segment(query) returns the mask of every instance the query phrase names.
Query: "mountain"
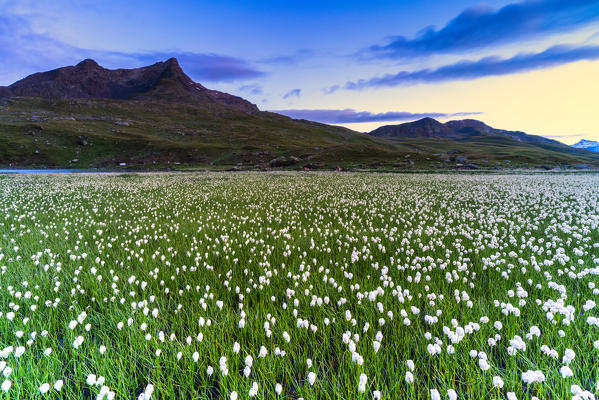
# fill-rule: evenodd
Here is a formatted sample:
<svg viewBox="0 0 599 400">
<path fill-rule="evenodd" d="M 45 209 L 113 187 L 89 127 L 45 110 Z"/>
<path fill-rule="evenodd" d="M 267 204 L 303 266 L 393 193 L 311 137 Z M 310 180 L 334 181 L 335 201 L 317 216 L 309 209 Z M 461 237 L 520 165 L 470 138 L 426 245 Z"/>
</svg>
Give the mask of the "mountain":
<svg viewBox="0 0 599 400">
<path fill-rule="evenodd" d="M 175 58 L 171 58 L 164 62 L 159 62 L 149 66 L 140 68 L 111 70 L 101 67 L 95 60 L 87 59 L 74 66 L 63 67 L 50 71 L 33 74 L 7 87 L 0 87 L 0 96 L 4 97 L 19 96 L 61 99 L 99 98 L 121 100 L 158 100 L 191 104 L 200 104 L 215 103 L 232 107 L 238 110 L 248 112 L 258 112 L 257 106 L 239 97 L 208 89 L 189 78 L 183 71 Z"/>
<path fill-rule="evenodd" d="M 454 138 L 454 130 L 432 118 L 424 118 L 417 121 L 395 125 L 388 125 L 380 127 L 369 133 L 372 135 L 378 137 L 409 138 L 431 138 L 435 137 Z"/>
<path fill-rule="evenodd" d="M 572 145 L 572 147 L 582 149 L 591 150 L 589 151 L 599 152 L 599 141 L 597 141 L 583 140 L 585 139 L 581 140 L 577 143 Z"/>
<path fill-rule="evenodd" d="M 525 162 L 531 164 L 554 164 L 571 163 L 587 168 L 586 164 L 596 165 L 599 159 L 596 155 L 588 151 L 575 149 L 560 142 L 540 136 L 527 134 L 520 131 L 512 131 L 494 128 L 481 121 L 471 119 L 455 120 L 442 123 L 431 118 L 424 118 L 417 121 L 393 125 L 382 126 L 370 132 L 372 136 L 386 139 L 393 143 L 411 147 L 415 150 L 441 155 L 445 154 L 454 156 L 445 159 L 457 159 L 463 162 L 479 160 L 503 160 L 507 162 Z"/>
<path fill-rule="evenodd" d="M 440 169 L 483 166 L 489 168 L 547 166 L 599 165 L 599 154 L 521 132 L 495 129 L 477 120 L 450 121 L 444 124 L 430 118 L 409 123 L 382 127 L 370 133 L 359 133 L 346 128 L 290 118 L 276 113 L 260 111 L 255 105 L 239 97 L 206 88 L 186 75 L 175 58 L 141 68 L 109 70 L 88 59 L 76 65 L 33 74 L 7 87 L 0 87 L 0 165 L 16 166 L 91 167 L 110 167 L 121 164 L 146 167 L 185 164 L 215 168 L 266 168 L 280 166 L 303 167 L 343 167 Z"/>
<path fill-rule="evenodd" d="M 282 163 L 295 163 L 298 157 L 302 160 L 295 165 L 340 164 L 394 159 L 403 153 L 399 146 L 391 146 L 383 140 L 347 129 L 260 111 L 255 105 L 239 97 L 209 89 L 195 82 L 184 73 L 176 59 L 172 58 L 143 68 L 109 70 L 88 59 L 74 65 L 31 75 L 7 87 L 0 87 L 0 165 L 26 165 L 92 167 L 108 167 L 124 163 L 128 165 L 179 164 L 268 166 L 270 162 L 282 156 L 288 159 Z"/>
<path fill-rule="evenodd" d="M 469 139 L 492 135 L 502 135 L 507 136 L 519 142 L 532 143 L 542 143 L 566 146 L 555 140 L 545 138 L 541 136 L 531 135 L 518 131 L 510 131 L 493 128 L 481 121 L 472 119 L 456 120 L 449 121 L 444 124 L 432 118 L 427 117 L 413 122 L 404 123 L 396 125 L 388 125 L 380 127 L 369 133 L 374 136 L 399 139 L 408 138 L 436 138 L 460 140 Z"/>
</svg>

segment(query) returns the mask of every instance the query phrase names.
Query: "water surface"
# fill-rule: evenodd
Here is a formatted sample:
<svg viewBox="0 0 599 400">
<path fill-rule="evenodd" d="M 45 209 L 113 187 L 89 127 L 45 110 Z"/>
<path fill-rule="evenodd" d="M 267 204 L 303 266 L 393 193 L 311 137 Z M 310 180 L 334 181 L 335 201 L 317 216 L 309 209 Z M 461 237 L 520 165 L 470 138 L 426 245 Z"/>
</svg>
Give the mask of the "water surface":
<svg viewBox="0 0 599 400">
<path fill-rule="evenodd" d="M 102 172 L 112 172 L 108 170 L 94 169 L 0 169 L 0 174 L 12 173 L 17 174 L 51 174 L 74 173 L 84 173 L 95 172 L 93 173 Z"/>
</svg>

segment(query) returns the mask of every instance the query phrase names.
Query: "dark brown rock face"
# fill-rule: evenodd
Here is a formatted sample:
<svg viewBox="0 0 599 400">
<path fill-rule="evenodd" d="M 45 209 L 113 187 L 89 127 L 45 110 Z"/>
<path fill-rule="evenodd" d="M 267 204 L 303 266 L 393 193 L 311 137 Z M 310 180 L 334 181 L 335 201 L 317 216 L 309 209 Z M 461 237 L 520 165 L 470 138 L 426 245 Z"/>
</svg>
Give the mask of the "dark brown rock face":
<svg viewBox="0 0 599 400">
<path fill-rule="evenodd" d="M 172 58 L 164 62 L 159 62 L 149 66 L 140 68 L 110 70 L 102 67 L 92 60 L 87 59 L 74 66 L 63 67 L 50 71 L 33 74 L 7 87 L 0 87 L 0 97 L 20 96 L 63 99 L 74 98 L 98 98 L 132 100 L 147 100 L 164 101 L 173 103 L 202 104 L 214 103 L 233 108 L 240 111 L 251 112 L 259 111 L 255 105 L 239 97 L 206 88 L 195 82 L 184 73 L 176 59 Z"/>
</svg>

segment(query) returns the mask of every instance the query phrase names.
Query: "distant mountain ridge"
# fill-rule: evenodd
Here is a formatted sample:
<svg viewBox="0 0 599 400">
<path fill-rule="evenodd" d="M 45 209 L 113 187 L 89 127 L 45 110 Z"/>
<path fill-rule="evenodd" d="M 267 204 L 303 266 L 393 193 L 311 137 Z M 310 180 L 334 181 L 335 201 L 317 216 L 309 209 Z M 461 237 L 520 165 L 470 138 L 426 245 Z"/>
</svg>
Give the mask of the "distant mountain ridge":
<svg viewBox="0 0 599 400">
<path fill-rule="evenodd" d="M 118 69 L 112 70 L 101 67 L 98 63 L 90 59 L 84 60 L 74 66 L 68 66 L 45 72 L 35 73 L 6 87 L 0 87 L 0 97 L 12 97 L 16 96 L 45 98 L 50 99 L 71 99 L 94 98 L 122 100 L 150 100 L 192 104 L 200 104 L 215 103 L 246 112 L 255 112 L 259 111 L 257 106 L 239 97 L 206 88 L 200 84 L 195 82 L 185 74 L 175 58 L 171 58 L 163 62 L 158 62 L 150 66 L 130 69 Z"/>
<path fill-rule="evenodd" d="M 532 143 L 543 143 L 567 147 L 560 142 L 540 136 L 527 134 L 520 131 L 511 131 L 494 128 L 481 121 L 473 119 L 454 120 L 442 123 L 432 118 L 427 117 L 413 122 L 409 122 L 396 125 L 388 125 L 377 128 L 369 133 L 374 136 L 399 139 L 406 138 L 434 138 L 443 139 L 462 140 L 490 135 L 504 135 L 519 142 Z"/>
<path fill-rule="evenodd" d="M 599 141 L 594 141 L 582 139 L 578 142 L 577 143 L 572 145 L 572 147 L 582 149 L 591 150 L 589 151 L 599 152 Z"/>
<path fill-rule="evenodd" d="M 431 118 L 424 118 L 416 121 L 394 125 L 385 125 L 368 133 L 373 136 L 386 139 L 391 142 L 399 145 L 410 146 L 416 150 L 440 155 L 447 154 L 445 161 L 457 160 L 462 163 L 478 159 L 486 160 L 491 159 L 503 160 L 508 164 L 518 160 L 524 160 L 528 163 L 536 163 L 544 168 L 549 168 L 548 164 L 562 164 L 566 159 L 571 157 L 586 161 L 574 163 L 575 168 L 582 169 L 590 168 L 590 164 L 596 164 L 599 157 L 588 148 L 577 148 L 566 145 L 558 141 L 535 135 L 531 135 L 520 131 L 512 131 L 494 128 L 481 121 L 472 119 L 456 120 L 443 123 Z"/>
</svg>

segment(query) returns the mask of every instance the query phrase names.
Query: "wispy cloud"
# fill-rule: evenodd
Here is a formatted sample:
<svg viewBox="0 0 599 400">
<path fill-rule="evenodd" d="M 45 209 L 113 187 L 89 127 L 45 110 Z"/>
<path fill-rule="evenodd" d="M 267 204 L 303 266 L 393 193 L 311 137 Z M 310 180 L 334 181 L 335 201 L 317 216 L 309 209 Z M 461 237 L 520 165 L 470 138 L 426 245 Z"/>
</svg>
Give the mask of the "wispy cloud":
<svg viewBox="0 0 599 400">
<path fill-rule="evenodd" d="M 292 53 L 276 56 L 265 58 L 260 61 L 265 64 L 282 65 L 294 64 L 314 56 L 314 51 L 307 49 L 301 49 Z"/>
<path fill-rule="evenodd" d="M 511 74 L 560 65 L 583 60 L 594 60 L 599 59 L 599 46 L 587 46 L 557 45 L 539 53 L 522 53 L 510 58 L 505 59 L 497 57 L 487 57 L 474 61 L 466 60 L 432 69 L 426 69 L 411 71 L 402 71 L 377 77 L 347 82 L 344 86 L 337 85 L 324 89 L 328 94 L 342 88 L 350 90 L 360 90 L 368 88 L 405 86 L 423 83 L 430 83 L 459 80 L 470 80 L 490 76 Z"/>
<path fill-rule="evenodd" d="M 264 93 L 262 87 L 256 84 L 250 84 L 248 85 L 244 85 L 238 88 L 239 91 L 248 93 L 252 95 L 256 95 Z"/>
<path fill-rule="evenodd" d="M 283 99 L 287 99 L 291 97 L 299 97 L 301 93 L 301 89 L 294 89 L 288 92 L 283 95 Z"/>
<path fill-rule="evenodd" d="M 589 135 L 583 134 L 571 134 L 553 135 L 549 135 L 545 134 L 542 136 L 549 138 L 554 138 L 558 139 L 562 138 L 573 138 L 582 137 L 586 137 Z"/>
<path fill-rule="evenodd" d="M 392 37 L 388 44 L 371 46 L 361 53 L 376 57 L 401 58 L 447 53 L 459 53 L 475 49 L 530 39 L 546 34 L 567 32 L 579 28 L 599 19 L 599 0 L 528 0 L 509 4 L 497 10 L 485 5 L 480 5 L 465 10 L 440 29 L 429 26 L 412 39 L 402 36 Z"/>
<path fill-rule="evenodd" d="M 326 123 L 359 123 L 370 122 L 415 120 L 427 117 L 434 118 L 448 118 L 472 115 L 482 114 L 478 112 L 442 113 L 435 112 L 427 113 L 416 113 L 395 111 L 382 113 L 374 113 L 366 111 L 357 111 L 353 109 L 291 109 L 287 110 L 273 110 L 271 111 L 288 116 L 292 118 L 311 120 Z"/>
</svg>

